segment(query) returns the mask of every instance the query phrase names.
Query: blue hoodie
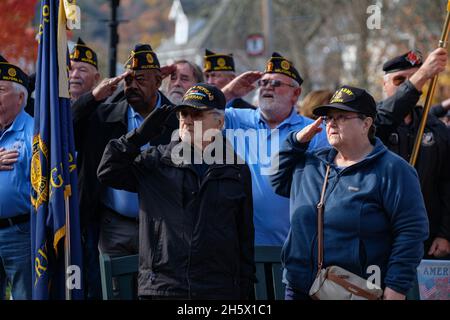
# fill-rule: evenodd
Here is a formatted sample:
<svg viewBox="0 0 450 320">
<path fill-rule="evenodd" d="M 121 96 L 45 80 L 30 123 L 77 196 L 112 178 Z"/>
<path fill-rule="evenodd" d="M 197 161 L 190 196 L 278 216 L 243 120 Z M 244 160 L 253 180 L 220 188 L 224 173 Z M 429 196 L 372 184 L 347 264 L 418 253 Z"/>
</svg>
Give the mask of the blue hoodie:
<svg viewBox="0 0 450 320">
<path fill-rule="evenodd" d="M 381 287 L 386 286 L 404 295 L 412 287 L 417 267 L 423 255 L 423 242 L 428 236 L 428 219 L 415 169 L 402 159 L 390 151 L 377 138 L 373 151 L 361 162 L 343 169 L 338 169 L 334 163 L 337 152 L 333 147 L 309 152 L 306 144 L 298 144 L 293 132 L 287 139 L 279 154 L 279 168 L 270 178 L 273 188 L 277 194 L 290 198 L 290 213 L 291 229 L 282 250 L 282 261 L 284 268 L 284 281 L 293 288 L 307 294 L 317 272 L 317 206 L 328 163 L 331 167 L 325 198 L 324 223 L 324 267 L 337 265 L 367 279 L 374 272 L 366 269 L 370 266 L 378 266 L 381 271 Z"/>
</svg>

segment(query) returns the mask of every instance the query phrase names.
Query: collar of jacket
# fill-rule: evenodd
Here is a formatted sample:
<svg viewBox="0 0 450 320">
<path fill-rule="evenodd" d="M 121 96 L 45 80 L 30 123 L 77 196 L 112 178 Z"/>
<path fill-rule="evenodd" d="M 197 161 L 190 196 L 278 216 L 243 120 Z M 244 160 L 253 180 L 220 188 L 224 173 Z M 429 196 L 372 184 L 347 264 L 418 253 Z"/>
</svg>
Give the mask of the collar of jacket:
<svg viewBox="0 0 450 320">
<path fill-rule="evenodd" d="M 348 167 L 341 171 L 342 174 L 349 171 L 352 171 L 366 165 L 371 162 L 375 161 L 376 159 L 380 157 L 388 151 L 384 145 L 379 138 L 377 138 L 373 149 L 369 155 L 361 161 L 353 165 Z M 335 148 L 324 148 L 326 149 L 321 149 L 315 153 L 315 156 L 321 160 L 325 165 L 329 165 L 333 168 L 337 168 L 336 167 L 334 160 L 338 152 Z"/>
<path fill-rule="evenodd" d="M 127 100 L 123 100 L 119 102 L 107 105 L 107 108 L 111 108 L 110 112 L 107 114 L 104 120 L 108 123 L 122 123 L 126 128 L 127 126 L 127 112 L 128 104 Z"/>
<path fill-rule="evenodd" d="M 129 104 L 125 97 L 123 97 L 119 102 L 115 103 L 108 104 L 106 107 L 111 109 L 111 110 L 108 114 L 105 119 L 105 122 L 112 123 L 116 123 L 121 122 L 126 128 L 128 124 L 127 117 L 127 111 Z M 161 105 L 172 105 L 172 104 L 168 99 L 162 92 L 158 91 L 160 95 L 161 99 Z"/>
</svg>

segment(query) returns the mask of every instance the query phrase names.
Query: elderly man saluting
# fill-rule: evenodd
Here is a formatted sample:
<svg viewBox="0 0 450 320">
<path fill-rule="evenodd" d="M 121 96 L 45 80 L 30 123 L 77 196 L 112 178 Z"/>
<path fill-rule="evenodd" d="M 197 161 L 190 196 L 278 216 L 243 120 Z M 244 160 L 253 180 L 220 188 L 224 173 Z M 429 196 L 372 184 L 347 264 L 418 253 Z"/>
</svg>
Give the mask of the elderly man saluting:
<svg viewBox="0 0 450 320">
<path fill-rule="evenodd" d="M 225 97 L 217 87 L 198 83 L 186 92 L 181 105 L 176 107 L 179 124 L 179 140 L 141 152 L 141 146 L 160 133 L 166 120 L 175 108 L 163 107 L 152 112 L 139 128 L 108 144 L 98 170 L 98 176 L 101 182 L 115 188 L 139 193 L 139 222 L 140 232 L 139 251 L 140 259 L 138 287 L 139 297 L 156 299 L 247 299 L 254 275 L 254 234 L 251 177 L 249 168 L 232 152 L 222 134 L 224 122 Z M 220 147 L 208 153 L 211 144 Z M 202 155 L 209 154 L 209 158 Z"/>
</svg>

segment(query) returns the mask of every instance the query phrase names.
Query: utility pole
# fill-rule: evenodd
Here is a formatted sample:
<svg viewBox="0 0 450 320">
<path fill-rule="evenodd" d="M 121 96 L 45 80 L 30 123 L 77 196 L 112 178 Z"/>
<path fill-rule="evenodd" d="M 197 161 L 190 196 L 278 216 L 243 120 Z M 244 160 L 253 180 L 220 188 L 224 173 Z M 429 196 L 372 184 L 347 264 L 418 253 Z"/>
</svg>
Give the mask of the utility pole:
<svg viewBox="0 0 450 320">
<path fill-rule="evenodd" d="M 263 0 L 262 3 L 262 13 L 263 31 L 265 39 L 265 44 L 266 51 L 265 49 L 266 56 L 270 56 L 272 54 L 274 46 L 273 41 L 273 30 L 274 26 L 273 11 L 273 7 L 272 0 Z"/>
<path fill-rule="evenodd" d="M 117 53 L 117 47 L 119 42 L 118 27 L 119 23 L 120 23 L 117 19 L 117 9 L 120 5 L 120 0 L 111 0 L 111 19 L 109 20 L 110 34 L 109 62 L 109 77 L 115 77 L 116 73 Z"/>
</svg>

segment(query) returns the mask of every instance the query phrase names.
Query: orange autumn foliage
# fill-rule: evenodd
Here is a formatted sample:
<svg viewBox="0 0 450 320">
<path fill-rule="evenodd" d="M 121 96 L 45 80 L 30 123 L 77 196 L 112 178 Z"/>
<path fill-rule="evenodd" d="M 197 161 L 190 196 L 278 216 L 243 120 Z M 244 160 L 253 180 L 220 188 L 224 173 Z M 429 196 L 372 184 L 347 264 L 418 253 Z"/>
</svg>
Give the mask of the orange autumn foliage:
<svg viewBox="0 0 450 320">
<path fill-rule="evenodd" d="M 37 49 L 38 45 L 35 38 L 36 30 L 32 24 L 33 19 L 36 13 L 36 5 L 39 0 L 0 0 L 1 4 L 0 33 L 0 54 L 6 58 L 10 62 L 18 65 L 26 72 L 31 72 L 34 70 L 37 57 Z"/>
</svg>

